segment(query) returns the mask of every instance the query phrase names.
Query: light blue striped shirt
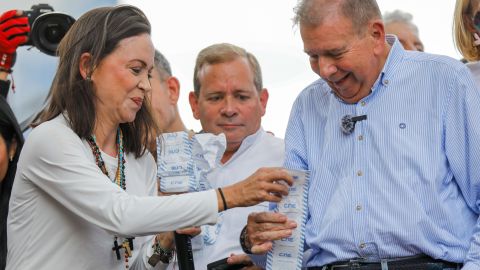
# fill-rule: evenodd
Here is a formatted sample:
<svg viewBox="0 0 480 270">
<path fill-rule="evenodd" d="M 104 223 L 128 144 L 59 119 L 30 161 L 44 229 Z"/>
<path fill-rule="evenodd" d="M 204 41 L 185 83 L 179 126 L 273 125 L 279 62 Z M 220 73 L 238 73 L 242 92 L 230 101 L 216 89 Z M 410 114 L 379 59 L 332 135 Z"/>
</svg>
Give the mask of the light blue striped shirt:
<svg viewBox="0 0 480 270">
<path fill-rule="evenodd" d="M 302 91 L 293 106 L 285 138 L 286 146 L 286 168 L 311 170 L 308 204 L 309 213 L 306 225 L 306 246 L 313 252 L 306 263 L 310 266 L 320 266 L 330 263 L 359 257 L 374 261 L 386 258 L 409 256 L 423 253 L 432 257 L 454 262 L 468 262 L 464 269 L 478 269 L 480 265 L 480 224 L 478 220 L 480 201 L 480 95 L 468 69 L 460 62 L 452 58 L 424 53 L 405 51 L 393 36 L 387 36 L 387 41 L 393 45 L 381 74 L 372 88 L 372 93 L 356 104 L 346 104 L 337 99 L 323 80 L 318 80 Z M 353 134 L 345 135 L 340 129 L 341 117 L 348 115 L 367 115 L 367 119 L 357 123 Z"/>
</svg>

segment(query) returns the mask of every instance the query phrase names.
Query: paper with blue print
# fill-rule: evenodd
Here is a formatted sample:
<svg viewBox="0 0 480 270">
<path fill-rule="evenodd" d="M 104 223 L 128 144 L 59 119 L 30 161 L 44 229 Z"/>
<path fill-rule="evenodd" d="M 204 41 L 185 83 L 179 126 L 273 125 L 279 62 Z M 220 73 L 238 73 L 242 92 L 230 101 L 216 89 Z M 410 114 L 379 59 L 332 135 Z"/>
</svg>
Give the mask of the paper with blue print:
<svg viewBox="0 0 480 270">
<path fill-rule="evenodd" d="M 273 211 L 285 214 L 289 219 L 294 220 L 297 224 L 297 228 L 295 229 L 290 237 L 284 238 L 273 242 L 273 249 L 268 253 L 267 258 L 266 269 L 269 270 L 279 269 L 286 270 L 300 270 L 302 266 L 303 257 L 304 239 L 305 225 L 307 214 L 307 201 L 309 178 L 309 171 L 288 170 L 294 179 L 293 185 L 289 188 L 289 192 L 288 196 L 284 196 L 280 202 L 275 207 Z"/>
<path fill-rule="evenodd" d="M 216 135 L 206 133 L 196 134 L 192 132 L 180 131 L 182 132 L 168 133 L 162 134 L 162 136 L 157 138 L 157 175 L 159 179 L 160 191 L 166 193 L 193 192 L 211 188 L 206 179 L 206 174 L 218 165 L 226 147 L 226 140 L 224 134 Z"/>
</svg>

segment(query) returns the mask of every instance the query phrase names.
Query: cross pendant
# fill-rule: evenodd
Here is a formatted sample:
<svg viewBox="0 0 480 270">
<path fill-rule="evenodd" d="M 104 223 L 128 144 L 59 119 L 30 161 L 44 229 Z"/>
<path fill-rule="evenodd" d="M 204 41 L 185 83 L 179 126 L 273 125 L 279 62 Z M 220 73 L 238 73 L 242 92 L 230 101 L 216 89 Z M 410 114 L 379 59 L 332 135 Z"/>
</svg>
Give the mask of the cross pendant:
<svg viewBox="0 0 480 270">
<path fill-rule="evenodd" d="M 121 259 L 120 250 L 122 247 L 123 246 L 119 246 L 117 240 L 116 236 L 114 240 L 114 245 L 112 249 L 114 251 L 115 251 L 117 259 L 118 260 L 120 260 Z"/>
</svg>

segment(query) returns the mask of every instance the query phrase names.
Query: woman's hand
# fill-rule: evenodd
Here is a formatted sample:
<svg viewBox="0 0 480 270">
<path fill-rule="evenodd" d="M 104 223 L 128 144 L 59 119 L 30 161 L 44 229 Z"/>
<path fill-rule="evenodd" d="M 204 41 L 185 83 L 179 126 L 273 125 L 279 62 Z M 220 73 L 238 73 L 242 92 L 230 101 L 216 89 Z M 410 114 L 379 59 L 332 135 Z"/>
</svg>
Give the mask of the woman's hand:
<svg viewBox="0 0 480 270">
<path fill-rule="evenodd" d="M 222 189 L 225 199 L 226 204 L 228 208 L 252 206 L 265 201 L 274 202 L 279 202 L 283 196 L 288 195 L 288 186 L 293 185 L 293 178 L 286 169 L 277 167 L 273 168 L 260 168 L 255 173 L 244 180 L 233 185 L 224 187 Z M 217 189 L 217 191 L 219 210 L 225 210 L 224 207 L 222 198 Z"/>
</svg>

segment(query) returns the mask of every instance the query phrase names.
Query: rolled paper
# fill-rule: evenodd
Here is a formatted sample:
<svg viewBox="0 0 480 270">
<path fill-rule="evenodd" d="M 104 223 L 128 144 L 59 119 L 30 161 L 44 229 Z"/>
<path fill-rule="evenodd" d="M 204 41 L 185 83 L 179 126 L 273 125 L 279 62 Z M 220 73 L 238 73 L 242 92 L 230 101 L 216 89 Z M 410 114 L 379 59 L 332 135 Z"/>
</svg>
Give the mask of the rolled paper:
<svg viewBox="0 0 480 270">
<path fill-rule="evenodd" d="M 273 207 L 273 211 L 284 214 L 291 220 L 293 220 L 297 223 L 297 227 L 289 237 L 274 241 L 272 249 L 267 255 L 266 270 L 275 270 L 279 269 L 286 270 L 301 270 L 302 267 L 305 229 L 305 225 L 307 214 L 307 202 L 309 178 L 309 171 L 289 170 L 294 180 L 293 185 L 289 187 L 289 192 L 288 196 L 284 196 L 280 202 Z"/>
</svg>

